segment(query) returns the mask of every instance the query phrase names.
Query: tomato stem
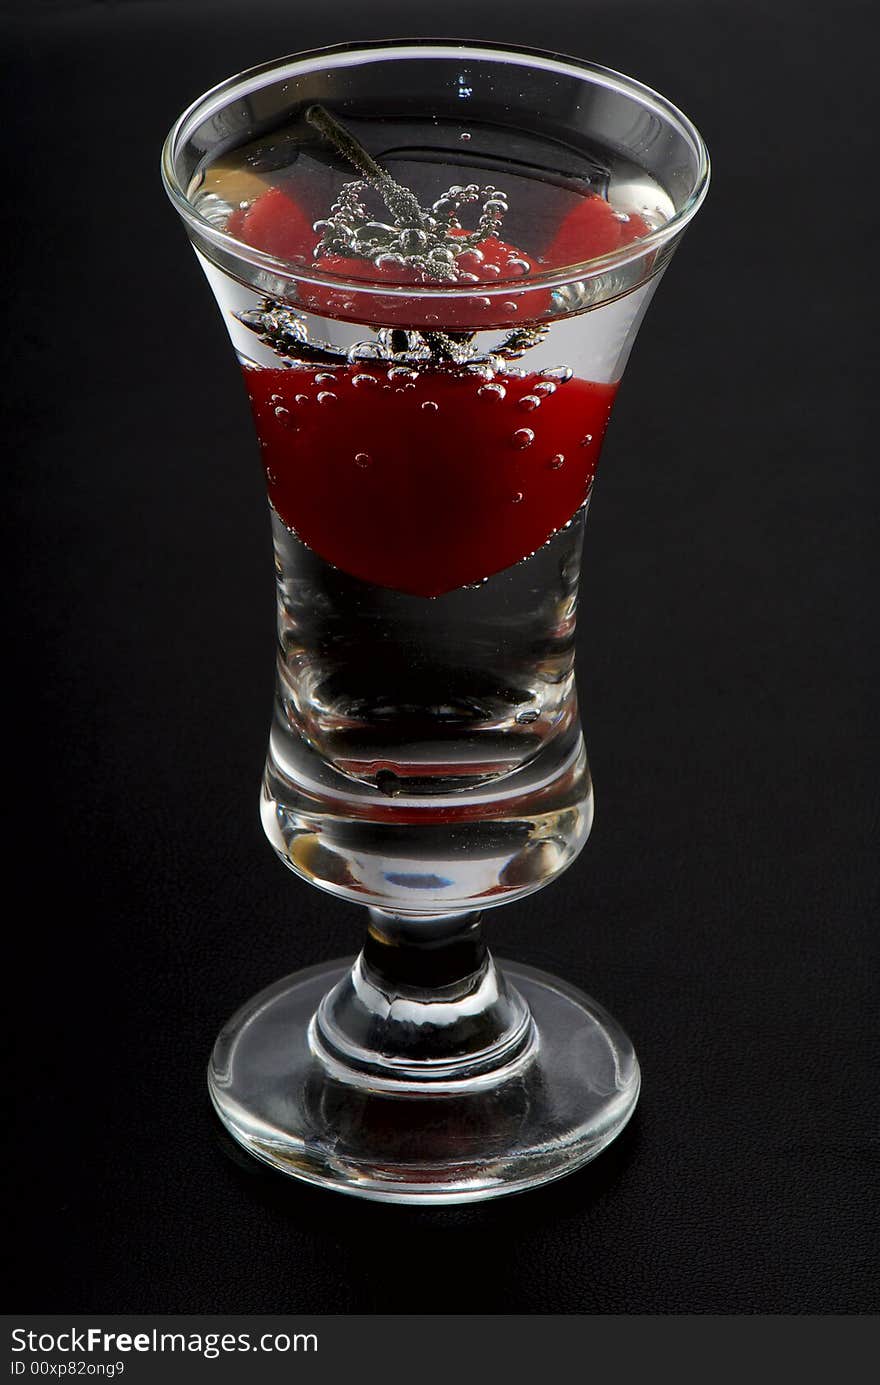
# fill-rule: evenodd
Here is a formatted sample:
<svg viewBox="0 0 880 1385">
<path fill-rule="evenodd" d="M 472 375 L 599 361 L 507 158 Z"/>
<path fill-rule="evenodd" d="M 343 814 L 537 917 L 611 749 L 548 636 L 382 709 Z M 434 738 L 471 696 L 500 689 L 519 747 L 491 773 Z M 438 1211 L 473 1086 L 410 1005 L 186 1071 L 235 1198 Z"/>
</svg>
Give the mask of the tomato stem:
<svg viewBox="0 0 880 1385">
<path fill-rule="evenodd" d="M 380 195 L 398 224 L 419 227 L 423 227 L 425 215 L 414 194 L 391 177 L 355 137 L 321 104 L 313 104 L 305 111 L 305 118 L 353 167 Z"/>
</svg>

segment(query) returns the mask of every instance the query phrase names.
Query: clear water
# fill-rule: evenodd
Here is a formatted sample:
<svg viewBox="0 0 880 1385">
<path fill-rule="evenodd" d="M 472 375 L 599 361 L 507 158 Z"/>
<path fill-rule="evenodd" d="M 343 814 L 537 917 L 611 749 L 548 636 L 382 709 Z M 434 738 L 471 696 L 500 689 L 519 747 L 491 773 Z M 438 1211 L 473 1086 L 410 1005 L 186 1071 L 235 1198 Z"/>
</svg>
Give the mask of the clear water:
<svg viewBox="0 0 880 1385">
<path fill-rule="evenodd" d="M 574 720 L 574 639 L 580 557 L 585 515 L 583 510 L 533 556 L 476 586 L 428 599 L 365 583 L 324 562 L 272 515 L 278 589 L 279 722 L 339 772 L 376 788 L 390 799 L 450 794 L 511 772 L 541 753 Z"/>
<path fill-rule="evenodd" d="M 533 556 L 475 587 L 428 600 L 366 584 L 333 568 L 308 549 L 273 515 L 278 595 L 278 659 L 275 710 L 264 786 L 263 823 L 284 862 L 314 882 L 349 897 L 397 911 L 434 912 L 495 903 L 537 887 L 570 862 L 586 838 L 591 818 L 591 790 L 578 717 L 573 670 L 576 595 L 584 512 Z"/>
</svg>

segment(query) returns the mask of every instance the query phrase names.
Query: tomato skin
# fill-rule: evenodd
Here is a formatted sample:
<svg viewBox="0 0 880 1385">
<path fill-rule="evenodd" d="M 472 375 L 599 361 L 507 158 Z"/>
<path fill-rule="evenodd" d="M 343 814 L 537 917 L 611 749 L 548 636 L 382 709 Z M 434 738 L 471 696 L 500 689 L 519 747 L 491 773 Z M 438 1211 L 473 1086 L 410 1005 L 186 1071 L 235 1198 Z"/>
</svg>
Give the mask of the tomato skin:
<svg viewBox="0 0 880 1385">
<path fill-rule="evenodd" d="M 432 368 L 409 372 L 373 362 L 322 369 L 244 369 L 260 442 L 270 498 L 282 521 L 324 560 L 365 581 L 428 598 L 479 581 L 527 557 L 572 518 L 589 493 L 617 386 L 573 379 L 557 385 L 543 375 L 497 376 L 489 383 L 476 373 Z"/>
<path fill-rule="evenodd" d="M 621 248 L 648 234 L 650 229 L 642 217 L 634 213 L 626 215 L 626 219 L 621 219 L 622 214 L 615 212 L 609 203 L 596 194 L 583 199 L 565 218 L 544 256 L 544 268 L 549 269 L 575 265 Z"/>
<path fill-rule="evenodd" d="M 281 187 L 268 187 L 248 208 L 233 211 L 226 228 L 229 233 L 245 243 L 274 256 L 303 266 L 312 264 L 315 247 L 319 238 L 310 220 L 291 196 Z"/>
</svg>

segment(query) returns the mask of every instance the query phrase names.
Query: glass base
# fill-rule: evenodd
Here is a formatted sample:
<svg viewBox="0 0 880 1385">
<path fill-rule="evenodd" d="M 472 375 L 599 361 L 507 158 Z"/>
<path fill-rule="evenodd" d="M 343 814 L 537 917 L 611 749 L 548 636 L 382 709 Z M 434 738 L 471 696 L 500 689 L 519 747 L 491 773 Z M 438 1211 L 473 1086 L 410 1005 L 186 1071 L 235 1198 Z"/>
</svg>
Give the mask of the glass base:
<svg viewBox="0 0 880 1385">
<path fill-rule="evenodd" d="M 325 963 L 291 975 L 256 995 L 234 1015 L 217 1039 L 209 1069 L 209 1089 L 220 1118 L 236 1140 L 259 1159 L 303 1181 L 364 1198 L 388 1202 L 438 1204 L 477 1201 L 535 1187 L 565 1175 L 590 1161 L 619 1133 L 633 1112 L 639 1092 L 639 1067 L 630 1041 L 611 1016 L 584 994 L 557 978 L 517 963 L 499 963 L 514 998 L 523 1001 L 532 1015 L 520 1040 L 495 1067 L 457 1077 L 436 1068 L 430 1078 L 415 1080 L 411 1070 L 385 1077 L 349 1064 L 324 1044 L 317 1012 L 327 993 L 343 981 L 352 964 L 350 959 Z"/>
</svg>

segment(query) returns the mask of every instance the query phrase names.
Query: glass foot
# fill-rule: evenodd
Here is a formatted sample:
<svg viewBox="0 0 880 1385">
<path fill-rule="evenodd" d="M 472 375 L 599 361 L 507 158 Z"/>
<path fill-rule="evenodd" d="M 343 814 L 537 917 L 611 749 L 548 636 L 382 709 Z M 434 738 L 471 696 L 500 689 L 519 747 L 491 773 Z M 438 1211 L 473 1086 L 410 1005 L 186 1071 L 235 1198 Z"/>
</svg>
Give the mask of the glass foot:
<svg viewBox="0 0 880 1385">
<path fill-rule="evenodd" d="M 587 1163 L 620 1132 L 634 1110 L 639 1090 L 639 1068 L 631 1043 L 611 1016 L 584 994 L 555 977 L 516 963 L 499 963 L 497 973 L 510 1017 L 509 1031 L 491 1062 L 406 1064 L 397 1068 L 360 1063 L 333 1041 L 334 1002 L 342 1014 L 358 987 L 358 970 L 351 990 L 351 959 L 323 964 L 291 975 L 256 995 L 233 1016 L 217 1040 L 209 1069 L 209 1089 L 220 1118 L 236 1140 L 259 1159 L 301 1180 L 364 1198 L 397 1203 L 443 1204 L 476 1201 L 523 1190 L 557 1179 Z"/>
</svg>

